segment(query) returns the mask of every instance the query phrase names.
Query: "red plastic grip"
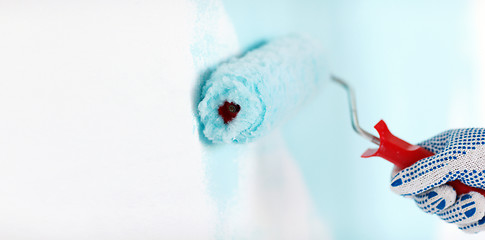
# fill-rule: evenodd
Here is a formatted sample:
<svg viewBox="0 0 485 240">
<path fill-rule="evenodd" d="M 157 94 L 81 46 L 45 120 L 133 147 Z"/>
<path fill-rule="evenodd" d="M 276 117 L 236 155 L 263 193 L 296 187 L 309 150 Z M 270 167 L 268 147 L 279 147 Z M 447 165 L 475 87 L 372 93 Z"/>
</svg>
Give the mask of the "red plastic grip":
<svg viewBox="0 0 485 240">
<path fill-rule="evenodd" d="M 410 166 L 419 160 L 434 155 L 434 153 L 415 145 L 410 144 L 403 140 L 393 135 L 389 130 L 385 122 L 382 120 L 375 125 L 375 128 L 379 134 L 380 138 L 380 144 L 378 149 L 368 149 L 361 157 L 365 158 L 377 156 L 385 159 L 392 163 L 400 169 L 404 169 Z M 471 187 L 457 180 L 446 183 L 455 189 L 457 196 L 463 194 L 473 191 L 477 192 L 485 196 L 485 190 Z"/>
</svg>

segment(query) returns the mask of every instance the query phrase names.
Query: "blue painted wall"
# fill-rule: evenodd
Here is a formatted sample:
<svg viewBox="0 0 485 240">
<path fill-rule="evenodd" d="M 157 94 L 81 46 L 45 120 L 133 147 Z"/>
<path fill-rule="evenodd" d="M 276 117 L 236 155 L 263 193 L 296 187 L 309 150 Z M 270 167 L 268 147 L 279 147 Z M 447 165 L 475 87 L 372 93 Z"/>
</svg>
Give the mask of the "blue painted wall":
<svg viewBox="0 0 485 240">
<path fill-rule="evenodd" d="M 471 69 L 470 38 L 466 21 L 468 12 L 466 1 L 435 1 L 337 0 L 333 1 L 293 0 L 269 1 L 257 0 L 235 1 L 225 0 L 224 4 L 237 32 L 241 45 L 247 47 L 262 39 L 293 32 L 305 32 L 320 38 L 327 50 L 329 67 L 333 73 L 346 79 L 356 89 L 361 125 L 368 130 L 382 118 L 386 120 L 392 132 L 408 141 L 416 143 L 453 126 L 449 123 L 450 107 L 454 91 L 469 91 L 473 97 L 473 69 Z M 374 146 L 353 132 L 350 125 L 346 96 L 344 90 L 330 82 L 322 93 L 284 126 L 284 135 L 291 151 L 301 169 L 319 214 L 328 222 L 336 239 L 426 239 L 432 238 L 438 218 L 421 213 L 411 200 L 405 199 L 391 193 L 388 186 L 392 166 L 381 159 L 360 159 L 360 154 L 368 147 Z M 465 109 L 463 113 L 472 119 L 474 115 Z"/>
</svg>

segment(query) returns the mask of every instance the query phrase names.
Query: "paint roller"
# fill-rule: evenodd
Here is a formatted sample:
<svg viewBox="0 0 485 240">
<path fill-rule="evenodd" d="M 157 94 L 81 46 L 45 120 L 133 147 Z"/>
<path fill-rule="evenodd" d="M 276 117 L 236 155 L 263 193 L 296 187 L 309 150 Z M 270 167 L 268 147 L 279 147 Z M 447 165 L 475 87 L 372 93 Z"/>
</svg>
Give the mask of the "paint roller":
<svg viewBox="0 0 485 240">
<path fill-rule="evenodd" d="M 240 58 L 233 59 L 217 68 L 202 88 L 202 100 L 198 106 L 199 113 L 204 135 L 214 143 L 226 142 L 245 143 L 263 135 L 271 129 L 292 112 L 319 88 L 328 76 L 324 70 L 323 54 L 319 45 L 315 40 L 305 36 L 288 36 L 268 43 L 259 48 L 249 52 Z M 381 120 L 375 127 L 379 134 L 379 138 L 361 128 L 358 122 L 355 98 L 352 88 L 342 79 L 334 76 L 330 77 L 348 91 L 352 125 L 355 131 L 380 147 L 376 149 L 368 149 L 361 157 L 382 157 L 401 169 L 407 168 L 419 160 L 434 155 L 425 149 L 407 142 L 393 135 L 389 130 L 385 122 Z M 459 194 L 475 191 L 485 196 L 485 190 L 470 187 L 457 180 L 448 183 Z"/>
<path fill-rule="evenodd" d="M 269 41 L 260 47 L 248 52 L 241 57 L 232 59 L 222 64 L 215 69 L 202 87 L 201 100 L 198 106 L 201 125 L 205 137 L 214 143 L 246 143 L 264 135 L 289 116 L 306 100 L 316 92 L 328 77 L 325 72 L 322 49 L 317 41 L 308 36 L 292 35 Z"/>
</svg>

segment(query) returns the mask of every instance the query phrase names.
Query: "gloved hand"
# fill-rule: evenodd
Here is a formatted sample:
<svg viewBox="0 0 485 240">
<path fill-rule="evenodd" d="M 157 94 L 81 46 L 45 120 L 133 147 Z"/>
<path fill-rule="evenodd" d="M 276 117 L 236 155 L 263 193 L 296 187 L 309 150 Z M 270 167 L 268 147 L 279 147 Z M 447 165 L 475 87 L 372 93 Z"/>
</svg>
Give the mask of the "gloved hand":
<svg viewBox="0 0 485 240">
<path fill-rule="evenodd" d="M 445 183 L 458 179 L 465 184 L 477 188 L 485 189 L 485 129 L 479 128 L 468 128 L 464 129 L 449 130 L 419 144 L 418 145 L 436 154 L 432 156 L 421 160 L 404 170 L 394 169 L 391 184 L 391 190 L 398 194 L 412 197 L 423 211 L 437 215 L 446 222 L 457 224 L 459 228 L 467 232 L 477 232 L 485 230 L 485 197 L 475 191 L 457 197 L 454 189 Z"/>
</svg>

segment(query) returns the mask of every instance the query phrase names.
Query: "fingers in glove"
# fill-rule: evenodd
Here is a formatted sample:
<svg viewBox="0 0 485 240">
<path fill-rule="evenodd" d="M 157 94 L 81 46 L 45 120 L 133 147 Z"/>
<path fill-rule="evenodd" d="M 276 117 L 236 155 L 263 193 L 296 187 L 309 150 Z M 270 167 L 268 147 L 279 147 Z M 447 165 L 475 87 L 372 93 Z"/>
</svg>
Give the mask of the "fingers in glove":
<svg viewBox="0 0 485 240">
<path fill-rule="evenodd" d="M 391 190 L 396 193 L 402 195 L 414 195 L 419 194 L 444 184 L 449 181 L 454 180 L 453 176 L 447 168 L 445 163 L 448 159 L 448 157 L 441 154 L 422 159 L 409 167 L 397 173 L 391 180 Z"/>
<path fill-rule="evenodd" d="M 482 219 L 476 222 L 470 223 L 471 224 L 460 225 L 459 228 L 465 232 L 470 233 L 475 233 L 480 232 L 485 230 L 485 217 L 482 218 Z"/>
<path fill-rule="evenodd" d="M 441 211 L 451 206 L 455 203 L 456 199 L 456 192 L 451 186 L 447 185 L 443 185 L 438 187 L 437 187 L 421 194 L 416 195 L 413 197 L 415 201 L 419 208 L 421 208 L 424 212 L 433 214 Z"/>
<path fill-rule="evenodd" d="M 484 217 L 485 213 L 485 197 L 480 194 L 476 192 L 469 192 L 471 193 L 464 194 L 459 197 L 455 204 L 448 208 L 436 214 L 445 221 L 451 223 L 455 223 L 461 225 L 469 224 L 478 221 Z"/>
</svg>

